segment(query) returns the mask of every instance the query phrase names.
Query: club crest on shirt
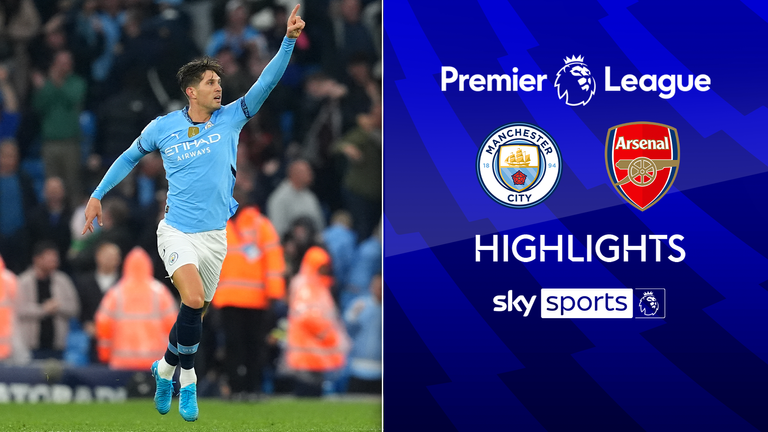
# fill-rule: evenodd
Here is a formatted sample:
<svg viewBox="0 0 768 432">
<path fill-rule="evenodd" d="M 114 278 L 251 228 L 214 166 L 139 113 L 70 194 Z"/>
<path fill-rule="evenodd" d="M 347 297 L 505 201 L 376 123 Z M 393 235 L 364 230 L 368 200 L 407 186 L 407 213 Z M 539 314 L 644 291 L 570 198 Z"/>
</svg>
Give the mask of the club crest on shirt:
<svg viewBox="0 0 768 432">
<path fill-rule="evenodd" d="M 507 207 L 520 209 L 531 207 L 542 202 L 549 197 L 558 185 L 562 170 L 561 164 L 562 158 L 557 144 L 549 134 L 539 127 L 531 124 L 518 122 L 505 125 L 497 129 L 487 137 L 478 150 L 476 165 L 478 179 L 485 192 L 496 202 Z"/>
<path fill-rule="evenodd" d="M 188 132 L 188 136 L 189 138 L 193 137 L 198 134 L 199 134 L 199 127 L 189 127 Z"/>
<path fill-rule="evenodd" d="M 658 202 L 670 189 L 676 177 L 680 160 L 680 146 L 677 131 L 674 127 L 650 122 L 634 122 L 615 126 L 609 129 L 606 144 L 606 165 L 611 182 L 619 194 L 628 202 L 643 212 Z"/>
<path fill-rule="evenodd" d="M 213 123 L 209 121 L 209 123 L 208 121 L 204 128 L 206 130 L 214 126 L 214 124 Z"/>
</svg>

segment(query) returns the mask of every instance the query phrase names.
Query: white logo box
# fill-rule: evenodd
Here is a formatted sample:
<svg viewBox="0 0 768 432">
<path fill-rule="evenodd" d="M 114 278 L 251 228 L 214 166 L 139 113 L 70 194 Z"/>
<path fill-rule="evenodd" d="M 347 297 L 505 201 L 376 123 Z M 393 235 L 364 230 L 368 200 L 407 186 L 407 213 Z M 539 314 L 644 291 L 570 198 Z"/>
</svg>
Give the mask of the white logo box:
<svg viewBox="0 0 768 432">
<path fill-rule="evenodd" d="M 541 289 L 541 317 L 549 319 L 563 318 L 567 319 L 590 318 L 633 318 L 633 306 L 634 302 L 633 289 L 629 288 L 571 288 L 567 289 Z"/>
</svg>

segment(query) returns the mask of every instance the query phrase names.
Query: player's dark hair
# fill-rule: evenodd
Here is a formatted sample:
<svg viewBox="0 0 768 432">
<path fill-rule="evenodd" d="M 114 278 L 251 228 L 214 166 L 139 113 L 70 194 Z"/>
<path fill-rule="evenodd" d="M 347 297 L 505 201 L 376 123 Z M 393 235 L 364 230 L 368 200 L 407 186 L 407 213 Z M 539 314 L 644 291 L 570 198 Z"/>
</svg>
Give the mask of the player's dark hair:
<svg viewBox="0 0 768 432">
<path fill-rule="evenodd" d="M 196 59 L 186 64 L 180 68 L 177 74 L 177 80 L 181 90 L 186 96 L 186 88 L 197 86 L 202 79 L 206 71 L 210 70 L 216 73 L 219 77 L 223 77 L 223 69 L 220 63 L 214 58 L 206 56 L 201 58 Z"/>
</svg>

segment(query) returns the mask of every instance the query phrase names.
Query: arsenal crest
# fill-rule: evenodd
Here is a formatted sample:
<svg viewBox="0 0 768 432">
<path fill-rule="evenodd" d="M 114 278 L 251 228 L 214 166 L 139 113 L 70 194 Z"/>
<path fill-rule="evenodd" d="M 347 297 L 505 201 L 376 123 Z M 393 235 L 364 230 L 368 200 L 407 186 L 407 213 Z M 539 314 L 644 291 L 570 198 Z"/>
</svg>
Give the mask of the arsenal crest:
<svg viewBox="0 0 768 432">
<path fill-rule="evenodd" d="M 634 122 L 616 126 L 608 130 L 606 145 L 606 160 L 607 170 L 612 183 L 621 196 L 639 210 L 644 211 L 659 201 L 667 192 L 674 182 L 679 166 L 680 155 L 678 134 L 675 128 L 662 124 L 647 122 Z"/>
</svg>

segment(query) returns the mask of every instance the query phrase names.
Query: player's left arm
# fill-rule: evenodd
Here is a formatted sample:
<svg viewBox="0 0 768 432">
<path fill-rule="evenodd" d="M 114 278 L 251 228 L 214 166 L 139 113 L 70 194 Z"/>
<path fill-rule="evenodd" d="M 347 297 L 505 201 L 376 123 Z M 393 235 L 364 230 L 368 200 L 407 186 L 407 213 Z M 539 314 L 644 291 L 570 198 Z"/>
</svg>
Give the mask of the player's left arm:
<svg viewBox="0 0 768 432">
<path fill-rule="evenodd" d="M 86 221 L 81 235 L 94 231 L 93 222 L 96 218 L 100 226 L 102 225 L 101 214 L 102 216 L 101 200 L 105 194 L 123 180 L 138 163 L 143 156 L 153 151 L 158 149 L 153 138 L 155 136 L 157 127 L 156 120 L 150 123 L 126 151 L 118 157 L 109 169 L 87 203 L 85 211 Z"/>
<path fill-rule="evenodd" d="M 247 108 L 246 115 L 249 118 L 256 113 L 272 90 L 274 89 L 282 76 L 288 64 L 296 41 L 305 25 L 301 17 L 296 15 L 300 5 L 297 5 L 293 10 L 288 20 L 288 26 L 286 35 L 277 54 L 275 56 L 265 68 L 259 78 L 249 90 L 243 98 L 244 104 L 244 108 Z"/>
</svg>

